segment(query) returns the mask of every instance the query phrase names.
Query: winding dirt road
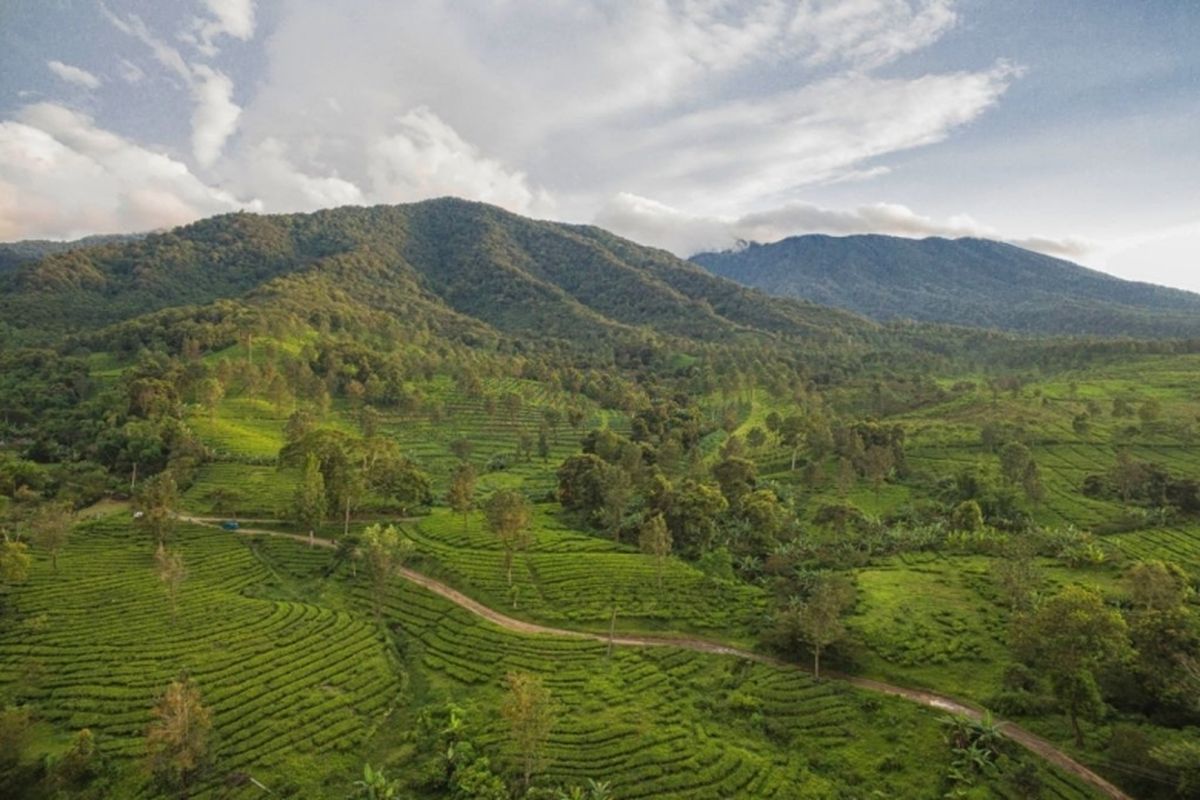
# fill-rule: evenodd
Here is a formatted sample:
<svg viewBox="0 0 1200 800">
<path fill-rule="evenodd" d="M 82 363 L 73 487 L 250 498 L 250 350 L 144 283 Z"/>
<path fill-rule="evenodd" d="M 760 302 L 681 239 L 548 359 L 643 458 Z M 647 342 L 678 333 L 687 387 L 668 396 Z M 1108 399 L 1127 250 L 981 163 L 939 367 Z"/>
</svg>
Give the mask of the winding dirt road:
<svg viewBox="0 0 1200 800">
<path fill-rule="evenodd" d="M 399 573 L 404 579 L 446 599 L 464 609 L 505 629 L 520 633 L 592 640 L 616 646 L 639 647 L 672 647 L 710 654 L 730 656 L 783 668 L 807 671 L 799 665 L 704 639 L 687 637 L 657 637 L 620 634 L 610 637 L 600 634 L 550 627 L 513 618 L 481 603 L 442 582 L 408 568 L 402 568 Z M 1134 800 L 1130 796 L 1046 740 L 1031 733 L 1013 722 L 1001 721 L 996 726 L 1004 736 L 1065 771 L 1074 775 L 1112 800 Z M 931 692 L 907 688 L 866 678 L 836 673 L 824 673 L 828 678 L 843 681 L 859 689 L 901 698 L 933 709 L 980 721 L 985 715 L 982 710 L 946 696 Z M 281 531 L 241 527 L 235 533 L 280 537 L 325 548 L 336 548 L 336 541 Z M 180 516 L 180 520 L 219 529 L 220 518 Z"/>
</svg>

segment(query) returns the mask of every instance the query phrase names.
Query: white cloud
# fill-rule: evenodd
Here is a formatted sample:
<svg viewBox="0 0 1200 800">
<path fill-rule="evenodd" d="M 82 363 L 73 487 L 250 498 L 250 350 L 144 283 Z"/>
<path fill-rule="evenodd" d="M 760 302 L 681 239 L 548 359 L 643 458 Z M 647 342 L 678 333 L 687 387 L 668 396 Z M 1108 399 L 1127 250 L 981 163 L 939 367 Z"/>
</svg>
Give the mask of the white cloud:
<svg viewBox="0 0 1200 800">
<path fill-rule="evenodd" d="M 96 89 L 102 84 L 101 79 L 84 69 L 55 60 L 47 61 L 47 67 L 56 75 L 63 80 L 81 87 L 89 89 Z"/>
<path fill-rule="evenodd" d="M 334 175 L 316 176 L 301 171 L 290 161 L 285 145 L 277 139 L 268 138 L 241 152 L 231 168 L 231 182 L 244 196 L 253 196 L 265 207 L 274 212 L 306 212 L 334 206 L 364 204 L 366 200 L 361 190 L 355 185 Z"/>
<path fill-rule="evenodd" d="M 151 50 L 157 61 L 185 82 L 189 88 L 194 104 L 192 119 L 192 151 L 197 163 L 203 167 L 210 167 L 219 157 L 226 142 L 236 129 L 242 109 L 233 102 L 234 83 L 227 75 L 206 65 L 188 63 L 176 48 L 172 47 L 153 34 L 140 17 L 132 14 L 122 19 L 101 3 L 101 10 L 117 29 L 141 41 Z M 123 76 L 132 83 L 140 79 L 138 67 L 126 62 L 134 71 L 123 71 Z M 250 32 L 253 28 L 253 3 L 250 3 Z M 223 4 L 217 1 L 215 5 L 238 6 L 238 3 Z"/>
<path fill-rule="evenodd" d="M 412 110 L 397 119 L 393 130 L 368 144 L 367 171 L 371 178 L 371 199 L 382 202 L 412 201 L 445 195 L 460 195 L 499 205 L 514 211 L 530 213 L 538 199 L 529 187 L 523 174 L 508 169 L 498 161 L 484 156 L 428 108 L 422 106 Z"/>
<path fill-rule="evenodd" d="M 807 203 L 796 203 L 734 217 L 691 215 L 663 203 L 623 192 L 609 199 L 594 219 L 597 224 L 636 241 L 664 248 L 684 258 L 701 251 L 729 249 L 748 241 L 766 243 L 801 234 L 820 233 L 835 235 L 878 233 L 911 238 L 937 237 L 977 237 L 1001 239 L 1025 248 L 1062 257 L 1080 257 L 1095 245 L 1082 240 L 1040 238 L 1006 239 L 995 230 L 965 215 L 939 220 L 919 214 L 900 204 L 877 203 L 846 210 L 834 210 Z"/>
<path fill-rule="evenodd" d="M 233 83 L 225 74 L 203 65 L 197 65 L 193 70 L 195 77 L 192 86 L 192 92 L 195 103 L 192 119 L 192 144 L 194 157 L 201 166 L 207 167 L 212 165 L 220 155 L 226 141 L 236 129 L 242 109 L 232 101 Z"/>
<path fill-rule="evenodd" d="M 227 193 L 203 184 L 183 163 L 97 127 L 89 117 L 58 105 L 43 103 L 23 108 L 17 120 L 0 122 L 0 239 L 40 237 L 71 238 L 91 233 L 147 230 L 186 223 L 202 216 L 229 211 L 243 206 Z"/>
<path fill-rule="evenodd" d="M 177 49 L 172 47 L 153 34 L 139 16 L 130 13 L 125 19 L 120 17 L 107 8 L 104 3 L 100 3 L 101 11 L 113 26 L 122 32 L 137 39 L 149 48 L 158 62 L 189 84 L 192 80 L 192 70 Z"/>
<path fill-rule="evenodd" d="M 211 16 L 207 18 L 193 17 L 190 29 L 181 33 L 179 38 L 192 44 L 203 54 L 210 57 L 217 55 L 219 49 L 214 42 L 221 36 L 226 35 L 242 41 L 248 41 L 253 37 L 255 29 L 255 0 L 204 0 L 204 4 Z"/>
<path fill-rule="evenodd" d="M 805 61 L 813 65 L 837 62 L 849 63 L 861 68 L 873 68 L 930 45 L 948 31 L 958 21 L 952 0 L 855 0 L 817 0 L 799 5 L 789 26 L 794 42 L 806 53 Z"/>
<path fill-rule="evenodd" d="M 118 65 L 118 73 L 125 82 L 131 84 L 137 84 L 144 80 L 146 76 L 145 72 L 137 65 L 126 59 L 121 59 Z"/>
</svg>

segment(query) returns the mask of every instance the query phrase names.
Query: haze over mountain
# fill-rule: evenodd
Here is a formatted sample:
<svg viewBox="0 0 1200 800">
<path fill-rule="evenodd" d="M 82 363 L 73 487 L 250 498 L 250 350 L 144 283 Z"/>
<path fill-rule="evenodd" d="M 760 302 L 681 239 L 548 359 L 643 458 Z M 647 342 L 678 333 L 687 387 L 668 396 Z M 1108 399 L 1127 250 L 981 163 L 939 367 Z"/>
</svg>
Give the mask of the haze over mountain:
<svg viewBox="0 0 1200 800">
<path fill-rule="evenodd" d="M 1150 284 L 1123 280 L 1079 265 L 1000 242 L 973 238 L 928 238 L 920 240 L 880 235 L 831 236 L 804 235 L 733 251 L 701 253 L 690 259 L 713 273 L 778 296 L 800 298 L 823 305 L 846 309 L 880 321 L 907 319 L 1030 333 L 1147 337 L 1187 337 L 1200 335 L 1200 295 Z"/>
</svg>

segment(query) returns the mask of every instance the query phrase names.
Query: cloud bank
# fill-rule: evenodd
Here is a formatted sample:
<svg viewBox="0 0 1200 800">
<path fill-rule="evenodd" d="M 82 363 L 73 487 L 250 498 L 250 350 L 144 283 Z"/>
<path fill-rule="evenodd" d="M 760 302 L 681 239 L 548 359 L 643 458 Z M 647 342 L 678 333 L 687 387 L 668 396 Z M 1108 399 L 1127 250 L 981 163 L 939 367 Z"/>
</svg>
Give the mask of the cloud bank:
<svg viewBox="0 0 1200 800">
<path fill-rule="evenodd" d="M 767 241 L 802 232 L 883 232 L 904 235 L 999 235 L 964 215 L 936 221 L 897 204 L 880 203 L 836 211 L 804 201 L 805 187 L 871 179 L 888 172 L 888 157 L 945 140 L 995 107 L 1023 70 L 1001 59 L 956 72 L 888 70 L 900 59 L 928 48 L 960 24 L 955 0 L 765 0 L 735 4 L 718 0 L 646 0 L 616 9 L 604 0 L 560 2 L 416 0 L 402 5 L 386 0 L 287 0 L 268 31 L 259 31 L 254 0 L 202 0 L 203 13 L 184 19 L 177 30 L 155 29 L 139 16 L 99 7 L 107 22 L 159 68 L 152 76 L 123 54 L 114 58 L 115 87 L 165 79 L 191 108 L 189 141 L 156 146 L 116 135 L 61 103 L 30 106 L 5 124 L 0 176 L 9 195 L 37 198 L 27 209 L 3 206 L 3 236 L 53 236 L 154 227 L 233 207 L 288 212 L 345 204 L 408 202 L 448 194 L 491 202 L 520 213 L 596 222 L 628 236 L 685 255 L 750 239 Z M 258 47 L 265 67 L 252 83 L 231 67 L 224 49 Z M 76 85 L 96 89 L 101 79 L 69 65 L 51 61 L 53 72 Z M 1075 254 L 1080 242 L 1028 240 L 1042 251 Z M 57 163 L 52 181 L 30 159 Z"/>
</svg>

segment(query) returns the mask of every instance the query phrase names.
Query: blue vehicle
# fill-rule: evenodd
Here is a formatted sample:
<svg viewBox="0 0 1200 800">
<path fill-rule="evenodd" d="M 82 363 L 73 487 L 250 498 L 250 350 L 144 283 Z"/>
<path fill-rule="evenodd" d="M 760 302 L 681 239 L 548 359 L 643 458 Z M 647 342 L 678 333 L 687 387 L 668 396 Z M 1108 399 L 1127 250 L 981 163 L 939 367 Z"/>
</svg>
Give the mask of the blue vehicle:
<svg viewBox="0 0 1200 800">
<path fill-rule="evenodd" d="M 221 523 L 222 530 L 230 531 L 237 531 L 240 527 L 239 523 L 234 520 L 227 520 Z"/>
</svg>

